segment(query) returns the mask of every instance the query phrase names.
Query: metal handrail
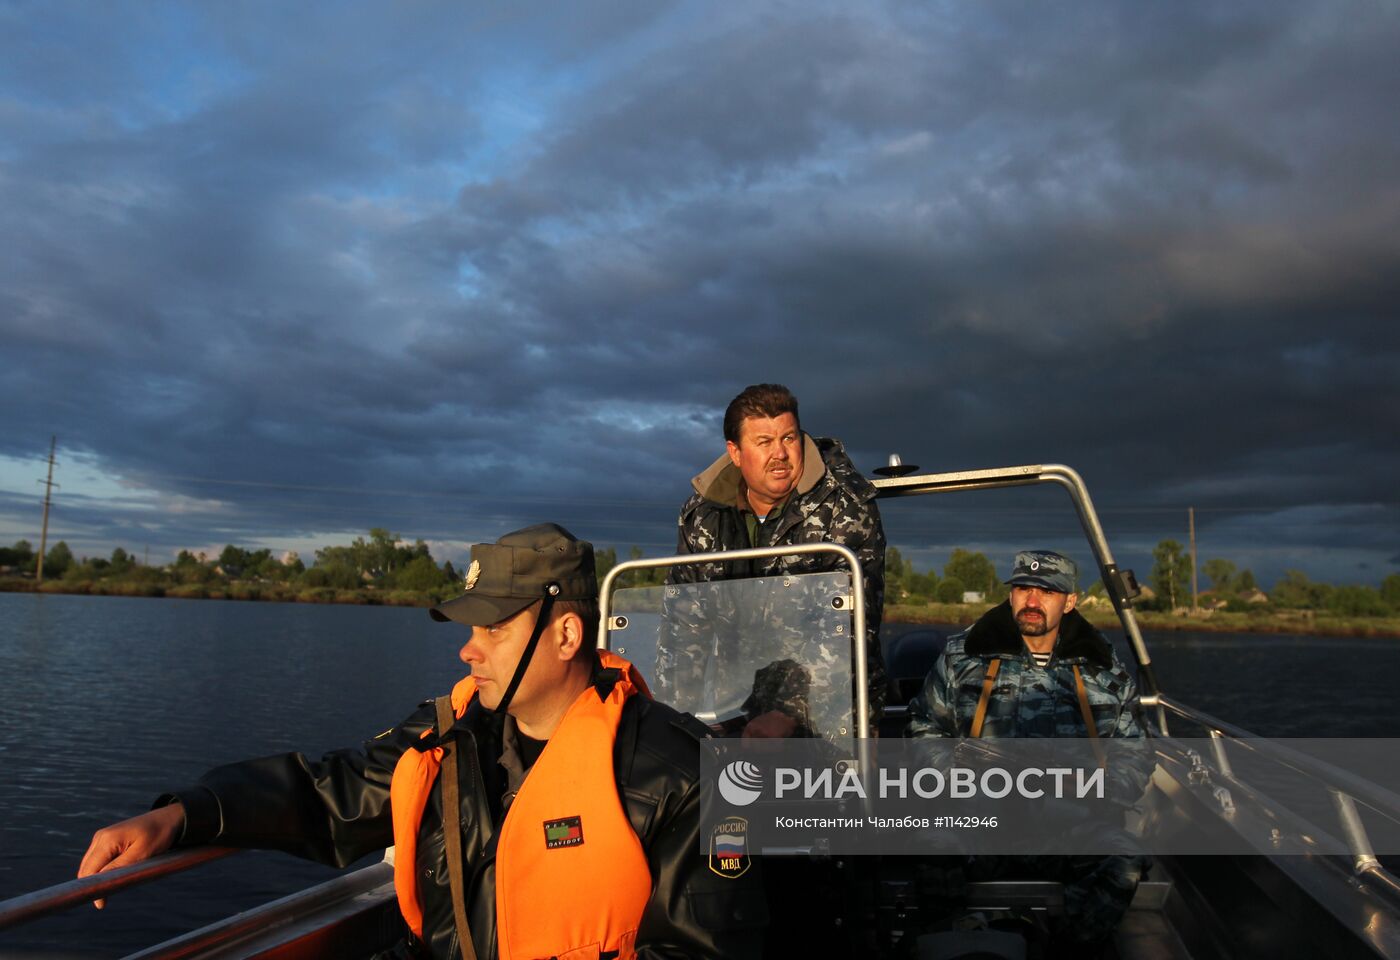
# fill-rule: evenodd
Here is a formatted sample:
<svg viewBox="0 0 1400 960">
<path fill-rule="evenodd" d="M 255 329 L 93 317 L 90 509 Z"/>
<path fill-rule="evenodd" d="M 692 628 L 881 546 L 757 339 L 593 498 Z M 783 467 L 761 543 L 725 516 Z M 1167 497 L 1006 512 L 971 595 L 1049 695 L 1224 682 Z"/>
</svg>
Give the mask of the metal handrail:
<svg viewBox="0 0 1400 960">
<path fill-rule="evenodd" d="M 1400 880 L 1379 862 L 1356 807 L 1358 801 L 1378 815 L 1395 823 L 1400 823 L 1400 795 L 1327 762 L 1307 755 L 1276 742 L 1256 737 L 1244 729 L 1162 695 L 1158 700 L 1164 709 L 1206 728 L 1217 748 L 1214 752 L 1222 775 L 1234 782 L 1240 782 L 1231 768 L 1222 746 L 1225 738 L 1240 749 L 1265 758 L 1319 783 L 1328 790 L 1338 817 L 1338 822 L 1352 858 L 1353 873 L 1379 886 L 1390 896 L 1400 898 Z"/>
<path fill-rule="evenodd" d="M 867 648 L 864 587 L 862 566 L 855 553 L 843 545 L 823 542 L 817 543 L 757 548 L 624 561 L 610 569 L 600 587 L 600 618 L 597 641 L 597 648 L 607 650 L 609 642 L 609 615 L 613 584 L 624 573 L 635 570 L 786 556 L 829 553 L 846 561 L 852 580 L 854 682 L 856 701 L 855 725 L 858 738 L 863 741 L 869 738 Z"/>
<path fill-rule="evenodd" d="M 1312 757 L 1271 740 L 1260 738 L 1246 730 L 1164 696 L 1160 698 L 1162 705 L 1176 715 L 1196 722 L 1227 737 L 1241 749 L 1264 757 L 1331 788 L 1337 788 L 1388 819 L 1400 823 L 1400 795 L 1323 760 Z"/>
<path fill-rule="evenodd" d="M 128 866 L 59 884 L 0 902 L 0 929 L 18 925 L 48 914 L 90 901 L 219 859 L 240 851 L 224 847 L 199 847 L 165 854 Z"/>
<path fill-rule="evenodd" d="M 381 903 L 386 903 L 393 898 L 393 865 L 388 861 L 380 861 L 226 918 L 129 956 L 126 960 L 182 960 L 209 955 L 211 951 L 222 951 L 236 944 L 246 949 L 248 942 L 261 937 L 277 941 L 291 938 L 305 930 L 297 928 L 309 917 L 318 918 L 324 923 L 327 911 L 338 912 L 340 916 Z M 246 955 L 261 955 L 261 951 L 249 951 Z"/>
<path fill-rule="evenodd" d="M 1068 491 L 1099 568 L 1100 576 L 1136 659 L 1145 704 L 1156 709 L 1158 726 L 1164 734 L 1168 731 L 1166 713 L 1153 699 L 1160 690 L 1143 635 L 1130 606 L 1131 598 L 1123 596 L 1115 587 L 1118 570 L 1084 481 L 1075 470 L 1063 464 L 1043 464 L 875 479 L 871 481 L 877 489 L 877 497 L 899 497 L 982 489 L 993 489 L 1049 483 L 1061 486 Z"/>
<path fill-rule="evenodd" d="M 1331 789 L 1342 828 L 1352 854 L 1354 873 L 1383 888 L 1391 895 L 1400 894 L 1400 881 L 1378 862 L 1354 804 L 1358 801 L 1391 821 L 1400 822 L 1400 796 L 1333 766 L 1267 741 L 1256 740 L 1249 732 L 1174 701 L 1162 694 L 1141 630 L 1130 607 L 1131 598 L 1120 594 L 1116 578 L 1117 568 L 1086 487 L 1078 473 L 1066 465 L 1048 464 L 873 479 L 880 498 L 1055 483 L 1068 491 L 1097 562 L 1103 582 L 1138 663 L 1141 691 L 1140 704 L 1155 711 L 1156 724 L 1162 735 L 1169 735 L 1167 712 L 1202 724 L 1210 731 L 1214 757 L 1221 774 L 1237 782 L 1224 748 L 1224 738 L 1320 781 Z"/>
</svg>

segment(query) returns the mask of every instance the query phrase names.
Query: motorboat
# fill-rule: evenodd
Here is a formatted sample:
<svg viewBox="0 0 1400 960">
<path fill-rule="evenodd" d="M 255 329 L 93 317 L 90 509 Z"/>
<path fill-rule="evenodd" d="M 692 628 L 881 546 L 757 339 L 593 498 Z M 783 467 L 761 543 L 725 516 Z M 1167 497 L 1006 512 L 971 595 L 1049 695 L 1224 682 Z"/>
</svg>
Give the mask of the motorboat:
<svg viewBox="0 0 1400 960">
<path fill-rule="evenodd" d="M 1049 484 L 1066 491 L 1137 669 L 1139 713 L 1155 764 L 1150 787 L 1135 813 L 1134 830 L 1192 837 L 1180 852 L 1154 853 L 1153 862 L 1111 947 L 1124 960 L 1253 957 L 1400 957 L 1400 884 L 1376 852 L 1389 853 L 1400 819 L 1400 795 L 1326 751 L 1264 739 L 1181 702 L 1162 689 L 1132 607 L 1139 592 L 1133 572 L 1117 567 L 1083 479 L 1070 467 L 1052 464 L 927 474 L 895 469 L 872 481 L 883 499 Z M 864 610 L 859 559 L 838 544 L 813 544 L 712 554 L 638 559 L 617 564 L 603 580 L 599 645 L 619 651 L 653 679 L 658 697 L 698 716 L 722 735 L 751 712 L 762 672 L 786 663 L 821 671 L 822 689 L 849 693 L 810 698 L 806 732 L 850 763 L 863 763 L 870 743 L 901 736 L 909 700 L 942 648 L 938 630 L 915 630 L 883 645 L 898 695 L 873 722 L 867 708 Z M 299 958 L 370 955 L 398 937 L 390 848 L 382 861 L 133 954 L 140 958 Z M 770 954 L 791 956 L 784 943 L 819 942 L 828 955 L 956 956 L 923 933 L 923 908 L 901 858 L 870 858 L 850 871 L 820 835 L 783 850 L 753 848 L 785 873 L 819 870 L 844 876 L 844 894 L 787 929 L 770 929 Z M 0 903 L 0 930 L 197 867 L 235 851 L 205 848 L 173 852 L 136 865 L 41 890 Z M 628 575 L 641 569 L 804 554 L 832 554 L 825 573 L 628 588 Z M 1006 880 L 966 884 L 959 894 L 965 911 L 1052 919 L 1064 913 L 1064 890 L 1054 882 Z M 1003 938 L 982 943 L 980 956 L 1035 956 L 1036 943 L 1010 944 Z M 1314 802 L 1291 802 L 1297 791 L 1279 787 L 1283 781 L 1314 787 Z"/>
</svg>

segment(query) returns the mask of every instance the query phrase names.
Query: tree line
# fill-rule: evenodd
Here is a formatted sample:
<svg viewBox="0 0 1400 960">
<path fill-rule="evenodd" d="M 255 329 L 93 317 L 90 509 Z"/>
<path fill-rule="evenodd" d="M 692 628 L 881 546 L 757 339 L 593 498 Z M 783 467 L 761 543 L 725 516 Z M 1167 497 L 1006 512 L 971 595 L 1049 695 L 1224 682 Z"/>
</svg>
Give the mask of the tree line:
<svg viewBox="0 0 1400 960">
<path fill-rule="evenodd" d="M 1203 561 L 1199 570 L 1207 584 L 1202 592 L 1211 604 L 1229 610 L 1269 609 L 1321 611 L 1351 617 L 1387 616 L 1400 614 L 1400 573 L 1389 574 L 1378 587 L 1364 584 L 1333 584 L 1311 580 L 1302 570 L 1290 569 L 1265 593 L 1259 587 L 1251 570 L 1238 568 L 1234 562 L 1219 557 Z M 1162 540 L 1154 550 L 1154 563 L 1150 580 L 1157 595 L 1155 599 L 1158 609 L 1174 609 L 1191 603 L 1191 562 L 1188 550 L 1176 540 Z"/>
<path fill-rule="evenodd" d="M 236 583 L 278 584 L 290 591 L 397 591 L 441 600 L 459 591 L 461 576 L 449 561 L 439 565 L 422 539 L 409 544 L 384 528 L 373 528 L 349 544 L 318 548 L 309 567 L 295 552 L 279 557 L 266 548 L 253 550 L 227 544 L 216 558 L 181 550 L 174 562 L 157 567 L 147 566 L 120 546 L 107 557 L 76 557 L 63 540 L 55 544 L 44 557 L 44 577 L 71 585 L 102 583 L 130 588 L 124 592 L 196 596 Z M 1310 580 L 1302 571 L 1289 570 L 1264 594 L 1251 571 L 1223 558 L 1211 558 L 1200 564 L 1203 603 L 1228 610 L 1314 610 L 1355 617 L 1400 615 L 1400 573 L 1388 575 L 1380 585 L 1338 585 Z M 886 603 L 902 604 L 961 603 L 967 592 L 981 593 L 984 603 L 998 603 L 1009 594 L 990 559 L 981 552 L 955 548 L 940 572 L 920 571 L 893 546 L 886 553 Z M 1153 550 L 1153 565 L 1146 582 L 1152 591 L 1133 604 L 1142 609 L 1174 610 L 1191 605 L 1191 555 L 1178 540 L 1162 540 Z M 30 542 L 21 539 L 10 547 L 0 547 L 0 570 L 12 575 L 34 572 L 38 560 Z M 632 572 L 625 581 L 627 586 L 649 586 L 664 583 L 667 567 Z M 595 551 L 599 581 L 619 561 L 616 548 Z M 1083 597 L 1104 597 L 1103 584 L 1097 580 L 1080 590 Z M 642 559 L 643 549 L 633 545 L 628 559 Z"/>
<path fill-rule="evenodd" d="M 1267 593 L 1261 590 L 1252 571 L 1223 558 L 1210 558 L 1200 564 L 1198 583 L 1202 586 L 1198 597 L 1204 605 L 1236 611 L 1301 610 L 1324 611 L 1344 616 L 1400 616 L 1400 572 L 1387 576 L 1379 587 L 1355 584 L 1337 585 L 1312 580 L 1300 570 L 1287 570 Z M 940 576 L 932 570 L 920 572 L 892 546 L 886 553 L 886 602 L 918 604 L 960 602 L 965 591 L 982 592 L 985 602 L 998 602 L 1008 596 L 1008 588 L 1001 583 L 991 560 L 981 553 L 955 549 Z M 1136 608 L 1169 611 L 1192 605 L 1191 559 L 1188 549 L 1176 540 L 1160 541 L 1153 551 L 1153 565 L 1146 581 L 1151 590 L 1134 602 Z M 1100 580 L 1081 586 L 1080 597 L 1104 597 L 1106 592 Z"/>
<path fill-rule="evenodd" d="M 229 544 L 215 557 L 182 549 L 172 563 L 148 567 L 120 546 L 108 557 L 76 557 L 64 540 L 49 549 L 44 560 L 44 579 L 71 586 L 98 583 L 133 587 L 130 593 L 163 592 L 172 595 L 194 595 L 238 583 L 258 583 L 325 591 L 383 590 L 416 592 L 441 599 L 461 591 L 462 575 L 449 560 L 439 565 L 422 539 L 409 544 L 385 528 L 373 528 L 347 545 L 333 545 L 316 550 L 310 567 L 294 552 L 275 557 L 270 549 L 249 549 Z M 20 540 L 10 547 L 0 547 L 0 576 L 33 576 L 38 560 L 30 541 Z M 651 586 L 664 582 L 667 568 L 638 571 L 627 578 L 626 586 Z M 615 547 L 595 551 L 598 581 L 619 561 Z M 643 549 L 633 545 L 627 559 L 642 559 Z"/>
<path fill-rule="evenodd" d="M 372 528 L 366 537 L 357 537 L 351 544 L 329 546 L 316 550 L 310 567 L 294 552 L 275 557 L 269 549 L 246 549 L 229 543 L 215 558 L 181 549 L 173 563 L 148 567 L 120 546 L 108 557 L 76 557 L 64 541 L 57 542 L 44 557 L 44 578 L 71 585 L 99 583 L 128 586 L 133 593 L 152 592 L 192 596 L 235 583 L 261 583 L 296 589 L 335 591 L 371 590 L 398 591 L 445 596 L 453 593 L 461 579 L 449 560 L 440 567 L 422 539 L 408 545 L 385 528 Z M 9 568 L 15 573 L 33 573 L 38 559 L 30 543 L 22 539 L 9 548 L 0 548 L 0 568 Z"/>
<path fill-rule="evenodd" d="M 906 560 L 897 547 L 888 547 L 886 553 L 886 602 L 914 604 L 943 603 L 962 603 L 966 592 L 982 593 L 984 601 L 995 603 L 1005 599 L 1010 591 L 1000 581 L 993 563 L 985 554 L 958 548 L 953 551 L 940 576 L 932 570 L 918 572 L 911 561 Z"/>
</svg>

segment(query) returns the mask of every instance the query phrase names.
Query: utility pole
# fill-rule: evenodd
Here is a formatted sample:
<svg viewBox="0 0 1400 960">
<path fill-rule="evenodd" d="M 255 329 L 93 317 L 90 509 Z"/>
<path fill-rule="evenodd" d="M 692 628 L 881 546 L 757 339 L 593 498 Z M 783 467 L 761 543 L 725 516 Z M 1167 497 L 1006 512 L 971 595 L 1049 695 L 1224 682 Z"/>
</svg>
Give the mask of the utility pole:
<svg viewBox="0 0 1400 960">
<path fill-rule="evenodd" d="M 47 478 L 44 482 L 46 486 L 40 547 L 37 564 L 36 577 L 36 583 L 43 584 L 43 569 L 46 552 L 47 528 L 51 502 L 51 491 L 55 485 L 52 480 L 53 470 L 55 462 L 54 455 L 56 444 L 56 436 L 51 436 L 51 447 L 48 459 L 48 469 Z"/>
<path fill-rule="evenodd" d="M 1188 507 L 1188 514 L 1191 572 L 1192 606 L 1192 611 L 1199 610 L 1198 597 L 1198 570 L 1194 517 L 1194 507 Z"/>
</svg>

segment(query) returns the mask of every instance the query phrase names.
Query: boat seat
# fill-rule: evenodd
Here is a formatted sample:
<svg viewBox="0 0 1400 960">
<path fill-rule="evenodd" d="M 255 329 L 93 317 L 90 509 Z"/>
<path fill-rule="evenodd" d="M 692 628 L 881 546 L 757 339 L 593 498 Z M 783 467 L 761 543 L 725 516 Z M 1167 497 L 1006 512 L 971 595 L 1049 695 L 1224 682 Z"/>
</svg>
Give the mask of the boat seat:
<svg viewBox="0 0 1400 960">
<path fill-rule="evenodd" d="M 1027 960 L 1027 941 L 1015 933 L 991 930 L 969 932 L 949 931 L 919 936 L 915 943 L 915 960 Z"/>
<path fill-rule="evenodd" d="M 1058 881 L 1015 881 L 999 880 L 991 881 L 973 882 L 966 884 L 966 909 L 978 911 L 1012 911 L 1031 910 L 1050 915 L 1059 915 L 1064 913 L 1064 886 Z"/>
<path fill-rule="evenodd" d="M 1044 918 L 1064 914 L 1064 887 L 1060 882 L 1029 880 L 997 880 L 966 883 L 963 909 L 968 916 L 988 925 L 983 928 L 953 929 L 917 936 L 914 955 L 917 960 L 1027 960 L 1029 941 L 1046 932 Z"/>
</svg>

